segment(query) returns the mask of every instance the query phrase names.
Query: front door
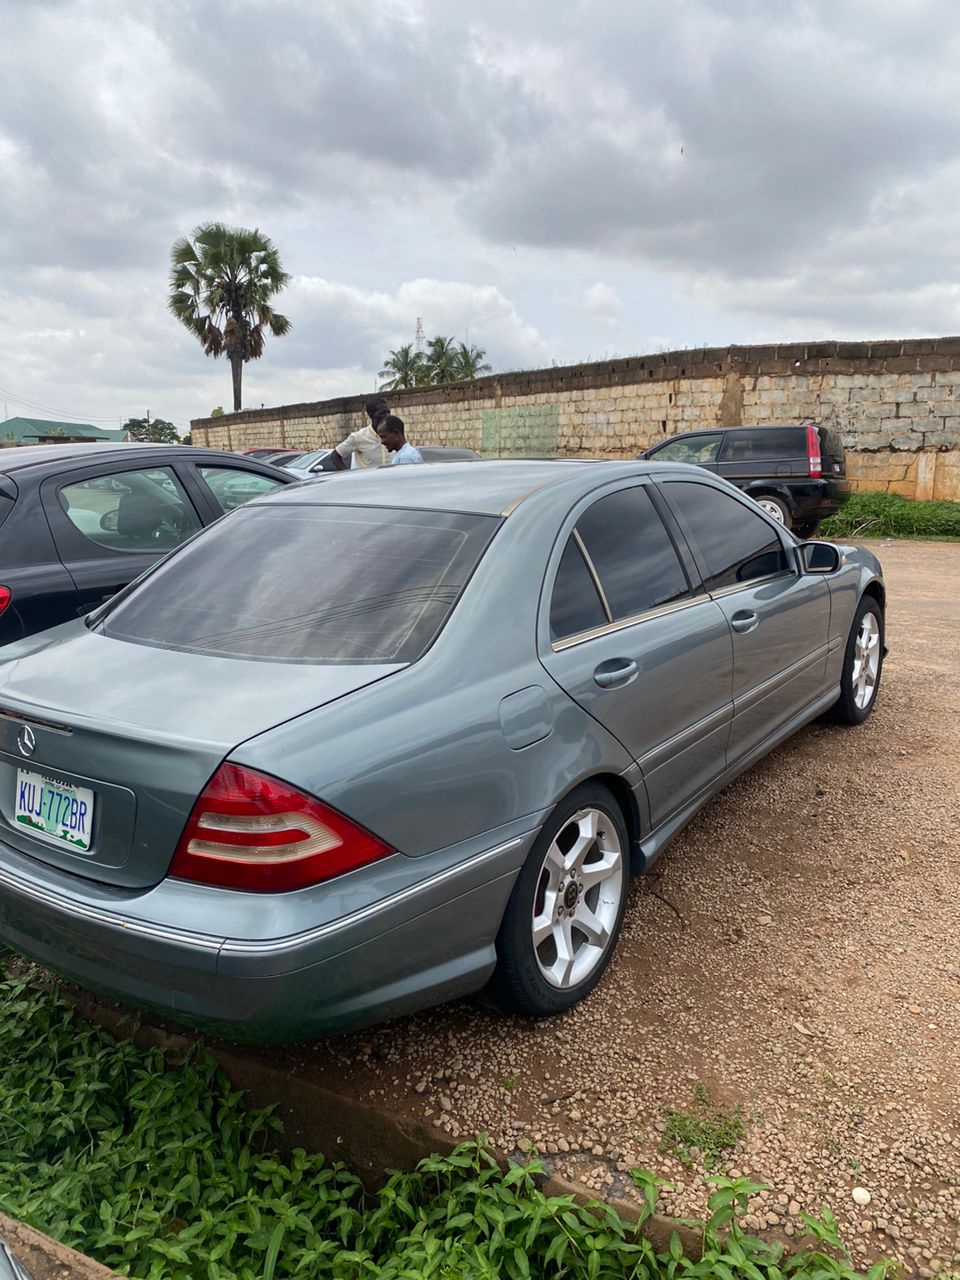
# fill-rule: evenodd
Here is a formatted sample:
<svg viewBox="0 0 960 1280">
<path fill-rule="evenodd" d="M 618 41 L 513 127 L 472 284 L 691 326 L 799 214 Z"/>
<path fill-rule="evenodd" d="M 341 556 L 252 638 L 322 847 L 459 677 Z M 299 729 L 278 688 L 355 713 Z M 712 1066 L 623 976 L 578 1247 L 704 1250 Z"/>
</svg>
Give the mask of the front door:
<svg viewBox="0 0 960 1280">
<path fill-rule="evenodd" d="M 641 767 L 649 801 L 651 826 L 655 828 L 684 805 L 723 771 L 731 713 L 731 638 L 723 610 L 692 584 L 674 542 L 651 499 L 647 485 L 635 484 L 609 492 L 574 512 L 562 554 L 558 554 L 549 593 L 549 642 L 542 647 L 541 662 L 561 687 L 622 743 Z"/>
<path fill-rule="evenodd" d="M 705 482 L 666 479 L 661 487 L 700 565 L 704 584 L 728 620 L 733 646 L 733 688 L 734 712 L 727 755 L 733 765 L 809 705 L 825 690 L 830 609 L 829 590 L 822 577 L 802 573 L 795 551 L 775 525 L 747 499 Z"/>
</svg>

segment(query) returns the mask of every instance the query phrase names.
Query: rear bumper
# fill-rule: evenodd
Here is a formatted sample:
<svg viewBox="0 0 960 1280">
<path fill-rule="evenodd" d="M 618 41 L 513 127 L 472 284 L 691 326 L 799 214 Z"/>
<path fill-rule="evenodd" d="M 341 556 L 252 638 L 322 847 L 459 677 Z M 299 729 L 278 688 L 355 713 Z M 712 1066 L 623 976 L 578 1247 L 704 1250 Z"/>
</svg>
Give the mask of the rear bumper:
<svg viewBox="0 0 960 1280">
<path fill-rule="evenodd" d="M 354 912 L 297 933 L 273 938 L 249 938 L 183 931 L 158 919 L 156 907 L 165 900 L 175 921 L 178 885 L 167 880 L 151 892 L 151 916 L 131 914 L 136 898 L 120 909 L 39 876 L 34 863 L 0 843 L 0 940 L 82 986 L 226 1039 L 258 1043 L 307 1040 L 350 1027 L 385 1020 L 476 991 L 484 985 L 495 964 L 494 940 L 512 886 L 535 833 L 514 838 Z M 211 919 L 216 919 L 217 890 L 211 896 Z"/>
</svg>

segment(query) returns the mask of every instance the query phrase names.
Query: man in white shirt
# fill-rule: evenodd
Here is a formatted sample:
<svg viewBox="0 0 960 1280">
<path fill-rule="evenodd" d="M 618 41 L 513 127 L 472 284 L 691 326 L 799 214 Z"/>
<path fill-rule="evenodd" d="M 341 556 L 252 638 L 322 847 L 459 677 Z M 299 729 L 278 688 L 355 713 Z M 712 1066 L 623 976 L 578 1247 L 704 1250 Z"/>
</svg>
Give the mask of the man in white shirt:
<svg viewBox="0 0 960 1280">
<path fill-rule="evenodd" d="M 377 428 L 380 439 L 387 450 L 394 455 L 391 460 L 391 465 L 419 464 L 423 462 L 422 455 L 413 445 L 406 440 L 403 420 L 393 416 L 388 416 L 378 421 Z"/>
<path fill-rule="evenodd" d="M 353 432 L 335 446 L 331 454 L 334 470 L 346 469 L 348 465 L 347 459 L 352 459 L 350 465 L 354 469 L 362 469 L 383 465 L 383 456 L 380 438 L 377 432 L 377 424 L 389 416 L 389 409 L 383 397 L 377 397 L 367 402 L 365 408 L 371 423 Z"/>
</svg>

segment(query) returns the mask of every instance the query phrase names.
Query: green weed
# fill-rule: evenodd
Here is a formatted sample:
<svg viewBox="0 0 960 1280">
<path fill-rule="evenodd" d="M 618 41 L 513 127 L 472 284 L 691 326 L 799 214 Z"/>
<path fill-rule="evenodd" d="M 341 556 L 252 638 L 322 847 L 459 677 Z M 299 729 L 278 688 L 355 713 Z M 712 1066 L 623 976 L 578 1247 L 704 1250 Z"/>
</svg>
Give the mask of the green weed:
<svg viewBox="0 0 960 1280">
<path fill-rule="evenodd" d="M 693 1090 L 693 1105 L 688 1111 L 670 1111 L 665 1114 L 666 1126 L 660 1145 L 661 1152 L 672 1154 L 687 1166 L 695 1162 L 693 1152 L 698 1150 L 705 1169 L 713 1169 L 725 1152 L 734 1147 L 744 1137 L 745 1129 L 741 1107 L 723 1108 L 714 1102 L 702 1084 L 698 1081 Z"/>
<path fill-rule="evenodd" d="M 960 539 L 960 503 L 946 500 L 919 501 L 889 493 L 857 493 L 850 496 L 838 512 L 823 522 L 820 529 L 820 536 L 827 539 L 840 540 L 844 538 L 905 538 Z"/>
<path fill-rule="evenodd" d="M 788 1257 L 781 1246 L 751 1238 L 739 1224 L 757 1187 L 743 1179 L 710 1178 L 709 1220 L 699 1224 L 703 1258 L 688 1256 L 678 1234 L 659 1252 L 641 1232 L 656 1208 L 662 1180 L 638 1169 L 632 1175 L 643 1199 L 639 1225 L 626 1222 L 607 1204 L 578 1205 L 570 1196 L 546 1196 L 541 1188 L 543 1168 L 536 1159 L 501 1169 L 481 1138 L 421 1162 L 413 1172 L 394 1174 L 380 1192 L 369 1196 L 346 1168 L 300 1150 L 278 1154 L 279 1122 L 267 1111 L 250 1110 L 203 1049 L 176 1065 L 159 1050 L 141 1051 L 83 1022 L 66 1002 L 20 977 L 0 980 L 0 1209 L 83 1251 L 133 1280 L 517 1280 L 780 1280 L 863 1280 L 849 1263 L 828 1210 L 805 1222 L 817 1245 Z M 881 1280 L 891 1266 L 882 1262 L 867 1272 L 867 1280 Z"/>
</svg>

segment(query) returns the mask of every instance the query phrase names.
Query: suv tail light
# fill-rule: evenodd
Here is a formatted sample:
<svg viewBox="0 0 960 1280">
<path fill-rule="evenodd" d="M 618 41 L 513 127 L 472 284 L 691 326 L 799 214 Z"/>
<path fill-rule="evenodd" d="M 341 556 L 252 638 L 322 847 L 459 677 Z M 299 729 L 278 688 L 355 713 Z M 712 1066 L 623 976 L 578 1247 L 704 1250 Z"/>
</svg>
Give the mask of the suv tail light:
<svg viewBox="0 0 960 1280">
<path fill-rule="evenodd" d="M 0 586 L 0 614 L 1 616 L 9 605 L 12 599 L 12 594 L 9 588 L 5 586 Z"/>
<path fill-rule="evenodd" d="M 807 449 L 810 478 L 820 478 L 822 474 L 821 449 L 818 427 L 808 425 L 806 429 Z"/>
<path fill-rule="evenodd" d="M 316 884 L 394 853 L 384 842 L 311 796 L 268 775 L 238 765 L 224 764 L 217 770 L 195 804 L 180 839 L 168 874 L 181 879 L 257 892 L 282 892 Z"/>
</svg>

